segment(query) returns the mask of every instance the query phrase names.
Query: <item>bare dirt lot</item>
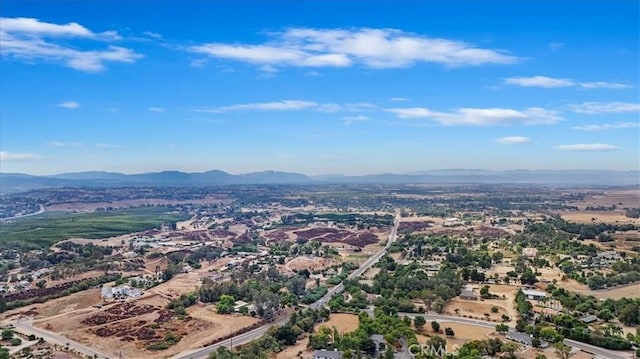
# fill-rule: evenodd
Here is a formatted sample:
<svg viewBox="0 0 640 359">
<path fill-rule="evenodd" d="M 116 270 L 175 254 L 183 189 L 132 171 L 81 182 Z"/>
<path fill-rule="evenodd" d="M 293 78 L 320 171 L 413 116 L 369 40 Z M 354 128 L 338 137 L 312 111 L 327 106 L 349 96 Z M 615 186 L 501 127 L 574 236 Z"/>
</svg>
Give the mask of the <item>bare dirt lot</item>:
<svg viewBox="0 0 640 359">
<path fill-rule="evenodd" d="M 318 270 L 322 270 L 338 264 L 340 263 L 332 259 L 325 258 L 319 257 L 313 257 L 303 256 L 294 258 L 285 265 L 286 268 L 293 271 L 297 271 L 307 269 L 312 272 Z"/>
<path fill-rule="evenodd" d="M 83 343 L 89 344 L 98 350 L 118 356 L 121 349 L 123 357 L 132 358 L 160 358 L 204 345 L 215 339 L 257 322 L 259 320 L 250 316 L 234 315 L 218 315 L 212 305 L 196 305 L 187 309 L 188 316 L 183 319 L 177 318 L 174 313 L 163 308 L 167 301 L 156 295 L 133 302 L 113 304 L 100 309 L 70 312 L 62 316 L 51 317 L 35 324 L 46 329 L 51 330 Z M 178 343 L 166 350 L 152 351 L 145 349 L 148 344 L 161 341 L 169 333 L 182 337 Z"/>
</svg>

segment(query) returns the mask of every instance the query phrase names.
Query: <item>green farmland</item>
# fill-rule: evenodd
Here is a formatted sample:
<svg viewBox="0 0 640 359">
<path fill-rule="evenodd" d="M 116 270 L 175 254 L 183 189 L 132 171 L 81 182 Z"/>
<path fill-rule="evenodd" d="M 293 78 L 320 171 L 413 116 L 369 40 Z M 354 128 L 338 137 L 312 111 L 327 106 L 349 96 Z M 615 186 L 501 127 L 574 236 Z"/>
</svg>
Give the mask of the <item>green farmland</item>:
<svg viewBox="0 0 640 359">
<path fill-rule="evenodd" d="M 146 207 L 138 208 L 103 211 L 88 213 L 71 213 L 53 212 L 0 224 L 0 249 L 15 248 L 33 249 L 49 247 L 57 242 L 71 238 L 82 238 L 95 239 L 106 238 L 159 227 L 164 223 L 172 223 L 189 218 L 189 215 L 172 212 L 167 207 Z"/>
</svg>

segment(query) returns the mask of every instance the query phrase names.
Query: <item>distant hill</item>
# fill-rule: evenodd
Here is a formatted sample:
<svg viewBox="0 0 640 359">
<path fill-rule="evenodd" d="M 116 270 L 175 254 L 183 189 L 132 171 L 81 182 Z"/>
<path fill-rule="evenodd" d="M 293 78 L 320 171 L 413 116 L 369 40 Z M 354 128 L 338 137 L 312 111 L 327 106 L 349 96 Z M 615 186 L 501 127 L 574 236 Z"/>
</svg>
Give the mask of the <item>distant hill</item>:
<svg viewBox="0 0 640 359">
<path fill-rule="evenodd" d="M 299 173 L 267 171 L 234 175 L 218 170 L 195 173 L 189 173 L 177 171 L 166 171 L 149 173 L 131 174 L 98 171 L 88 172 L 67 173 L 49 176 L 37 176 L 15 173 L 0 173 L 0 193 L 10 193 L 43 188 L 78 187 L 164 186 L 199 186 L 245 184 L 320 184 L 324 183 L 345 184 L 369 183 L 374 184 L 447 183 L 509 183 L 563 185 L 640 185 L 640 172 L 636 171 L 565 170 L 524 170 L 494 171 L 471 169 L 452 169 L 415 172 L 408 174 L 375 174 L 358 176 L 328 175 L 310 177 Z"/>
</svg>

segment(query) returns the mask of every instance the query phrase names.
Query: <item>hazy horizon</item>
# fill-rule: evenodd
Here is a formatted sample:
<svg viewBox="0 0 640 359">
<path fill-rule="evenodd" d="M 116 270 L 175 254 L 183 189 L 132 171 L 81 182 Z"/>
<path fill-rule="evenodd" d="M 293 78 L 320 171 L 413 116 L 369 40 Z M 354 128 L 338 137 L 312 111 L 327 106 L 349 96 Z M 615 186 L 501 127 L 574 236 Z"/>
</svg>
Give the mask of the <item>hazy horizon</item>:
<svg viewBox="0 0 640 359">
<path fill-rule="evenodd" d="M 308 175 L 401 173 L 454 168 L 553 170 L 591 169 L 627 171 L 640 169 L 639 10 L 636 2 L 487 1 L 413 2 L 372 1 L 354 2 L 259 2 L 168 2 L 148 7 L 146 2 L 47 2 L 4 0 L 0 22 L 0 171 L 5 173 L 52 174 L 100 170 L 125 173 L 157 172 L 165 170 L 196 172 L 220 169 L 233 174 L 271 170 L 303 173 Z"/>
</svg>

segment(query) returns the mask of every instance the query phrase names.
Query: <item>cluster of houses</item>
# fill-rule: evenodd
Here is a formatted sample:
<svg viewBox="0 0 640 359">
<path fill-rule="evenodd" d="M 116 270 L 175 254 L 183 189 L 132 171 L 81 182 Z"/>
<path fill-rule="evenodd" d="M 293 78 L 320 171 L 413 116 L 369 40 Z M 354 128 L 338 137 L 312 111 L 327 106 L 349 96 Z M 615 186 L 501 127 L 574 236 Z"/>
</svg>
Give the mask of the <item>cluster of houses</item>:
<svg viewBox="0 0 640 359">
<path fill-rule="evenodd" d="M 101 294 L 101 298 L 106 301 L 113 300 L 124 300 L 128 298 L 135 298 L 140 297 L 143 293 L 140 289 L 132 287 L 128 285 L 121 285 L 114 287 L 106 284 L 102 287 Z"/>
</svg>

